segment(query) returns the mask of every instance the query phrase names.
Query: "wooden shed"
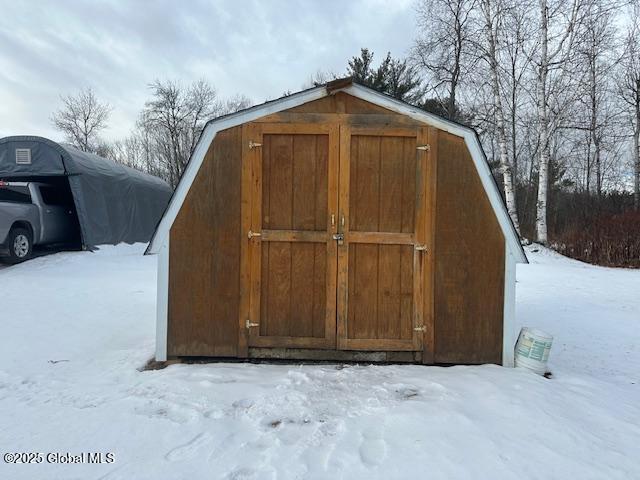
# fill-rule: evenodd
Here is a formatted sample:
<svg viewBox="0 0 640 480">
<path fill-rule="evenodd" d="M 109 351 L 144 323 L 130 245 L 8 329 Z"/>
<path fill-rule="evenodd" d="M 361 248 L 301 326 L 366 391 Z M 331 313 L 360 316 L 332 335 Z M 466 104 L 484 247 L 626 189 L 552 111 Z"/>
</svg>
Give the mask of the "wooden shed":
<svg viewBox="0 0 640 480">
<path fill-rule="evenodd" d="M 515 297 L 515 264 L 526 259 L 475 132 L 343 78 L 209 122 L 146 252 L 158 254 L 157 361 L 175 357 L 220 357 L 385 361 L 436 364 L 513 364 Z"/>
</svg>

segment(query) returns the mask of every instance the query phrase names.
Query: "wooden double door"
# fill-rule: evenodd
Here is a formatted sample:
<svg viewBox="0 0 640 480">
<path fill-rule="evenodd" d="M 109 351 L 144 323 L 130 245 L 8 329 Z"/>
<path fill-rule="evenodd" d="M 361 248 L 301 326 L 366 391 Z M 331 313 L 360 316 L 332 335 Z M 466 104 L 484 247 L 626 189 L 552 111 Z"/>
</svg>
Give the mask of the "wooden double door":
<svg viewBox="0 0 640 480">
<path fill-rule="evenodd" d="M 248 346 L 381 351 L 422 351 L 425 334 L 432 337 L 430 263 L 430 216 L 428 212 L 430 195 L 428 131 L 426 127 L 363 127 L 335 124 L 254 123 L 245 126 L 243 134 L 244 199 L 246 250 L 242 279 L 243 300 L 246 305 L 245 340 Z"/>
</svg>

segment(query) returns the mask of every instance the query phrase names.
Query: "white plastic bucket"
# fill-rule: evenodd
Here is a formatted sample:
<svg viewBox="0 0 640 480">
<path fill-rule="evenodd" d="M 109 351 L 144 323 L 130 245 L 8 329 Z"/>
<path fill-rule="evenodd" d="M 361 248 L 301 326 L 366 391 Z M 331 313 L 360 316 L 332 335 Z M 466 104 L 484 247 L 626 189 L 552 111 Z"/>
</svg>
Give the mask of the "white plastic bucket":
<svg viewBox="0 0 640 480">
<path fill-rule="evenodd" d="M 515 366 L 529 369 L 541 375 L 545 374 L 547 370 L 547 363 L 553 339 L 552 336 L 543 331 L 526 327 L 522 327 L 515 348 Z"/>
</svg>

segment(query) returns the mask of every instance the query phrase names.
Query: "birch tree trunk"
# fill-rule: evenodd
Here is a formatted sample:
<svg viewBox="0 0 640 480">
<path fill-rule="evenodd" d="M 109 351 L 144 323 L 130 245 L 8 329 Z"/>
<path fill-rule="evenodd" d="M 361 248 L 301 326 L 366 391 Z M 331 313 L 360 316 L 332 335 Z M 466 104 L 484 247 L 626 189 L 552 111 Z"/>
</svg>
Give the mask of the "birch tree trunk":
<svg viewBox="0 0 640 480">
<path fill-rule="evenodd" d="M 549 178 L 548 172 L 549 162 L 549 126 L 547 106 L 547 79 L 549 66 L 548 51 L 548 29 L 547 4 L 546 0 L 539 0 L 540 12 L 540 58 L 538 67 L 537 86 L 537 111 L 540 149 L 538 180 L 538 192 L 536 206 L 536 240 L 543 244 L 548 244 L 547 211 L 548 184 Z"/>
<path fill-rule="evenodd" d="M 584 0 L 572 0 L 569 16 L 562 28 L 564 32 L 560 38 L 554 36 L 554 47 L 550 53 L 549 48 L 549 8 L 546 0 L 539 0 L 540 20 L 540 53 L 537 74 L 537 113 L 539 140 L 539 147 L 538 192 L 536 207 L 536 240 L 543 244 L 548 244 L 547 212 L 548 192 L 549 184 L 550 140 L 552 130 L 549 105 L 549 73 L 552 67 L 556 70 L 560 69 L 560 78 L 566 80 L 571 74 L 565 70 L 568 58 L 572 53 L 578 21 L 578 14 Z"/>
<path fill-rule="evenodd" d="M 513 172 L 507 146 L 508 140 L 505 124 L 505 116 L 500 91 L 497 51 L 498 15 L 491 6 L 491 0 L 484 0 L 482 5 L 485 19 L 485 32 L 487 44 L 487 58 L 489 65 L 492 91 L 496 122 L 497 138 L 501 171 L 503 179 L 505 198 L 507 209 L 515 228 L 518 233 L 520 232 L 516 203 Z"/>
</svg>

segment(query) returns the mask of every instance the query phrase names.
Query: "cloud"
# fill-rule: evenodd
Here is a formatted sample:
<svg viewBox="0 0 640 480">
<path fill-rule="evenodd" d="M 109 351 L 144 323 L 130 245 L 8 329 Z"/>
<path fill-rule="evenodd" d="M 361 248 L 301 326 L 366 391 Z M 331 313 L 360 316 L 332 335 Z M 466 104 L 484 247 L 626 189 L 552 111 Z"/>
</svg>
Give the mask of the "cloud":
<svg viewBox="0 0 640 480">
<path fill-rule="evenodd" d="M 369 47 L 381 57 L 389 50 L 395 55 L 405 54 L 414 36 L 414 21 L 411 1 L 288 1 L 280 0 L 211 2 L 207 1 L 101 2 L 73 0 L 62 2 L 31 1 L 17 2 L 5 0 L 0 19 L 0 135 L 33 134 L 62 139 L 50 124 L 49 117 L 60 105 L 59 96 L 91 85 L 101 100 L 110 103 L 114 109 L 106 137 L 113 138 L 125 136 L 132 127 L 148 95 L 148 84 L 156 78 L 169 78 L 187 82 L 203 77 L 214 84 L 223 97 L 241 93 L 258 102 L 277 97 L 287 90 L 297 91 L 316 70 L 343 72 L 348 58 L 358 53 L 361 47 Z"/>
</svg>

